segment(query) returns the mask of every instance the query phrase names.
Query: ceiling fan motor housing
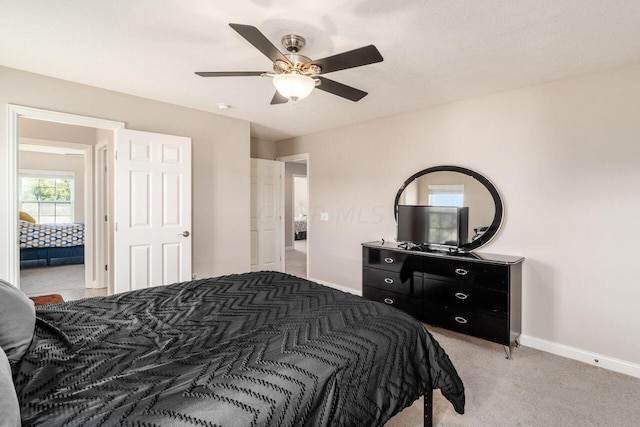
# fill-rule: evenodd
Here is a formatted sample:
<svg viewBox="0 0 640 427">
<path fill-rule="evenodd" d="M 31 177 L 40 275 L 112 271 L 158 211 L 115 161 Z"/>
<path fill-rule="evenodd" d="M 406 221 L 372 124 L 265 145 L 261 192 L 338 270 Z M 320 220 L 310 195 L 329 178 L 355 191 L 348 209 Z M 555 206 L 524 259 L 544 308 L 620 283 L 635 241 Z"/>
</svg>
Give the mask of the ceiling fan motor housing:
<svg viewBox="0 0 640 427">
<path fill-rule="evenodd" d="M 306 44 L 306 40 L 301 36 L 293 34 L 289 34 L 282 37 L 281 41 L 286 50 L 291 53 L 296 53 L 303 49 Z"/>
<path fill-rule="evenodd" d="M 321 72 L 321 68 L 311 63 L 311 59 L 305 56 L 297 54 L 285 54 L 285 57 L 288 59 L 289 63 L 283 61 L 277 60 L 274 63 L 273 68 L 276 74 L 289 73 L 296 73 L 311 76 L 309 75 L 318 74 Z"/>
<path fill-rule="evenodd" d="M 289 34 L 282 37 L 281 41 L 288 53 L 284 55 L 290 63 L 279 60 L 274 61 L 273 68 L 276 74 L 282 74 L 295 73 L 309 76 L 315 74 L 319 74 L 322 70 L 316 65 L 311 65 L 311 59 L 298 53 L 306 44 L 305 39 L 301 36 L 293 34 Z"/>
</svg>

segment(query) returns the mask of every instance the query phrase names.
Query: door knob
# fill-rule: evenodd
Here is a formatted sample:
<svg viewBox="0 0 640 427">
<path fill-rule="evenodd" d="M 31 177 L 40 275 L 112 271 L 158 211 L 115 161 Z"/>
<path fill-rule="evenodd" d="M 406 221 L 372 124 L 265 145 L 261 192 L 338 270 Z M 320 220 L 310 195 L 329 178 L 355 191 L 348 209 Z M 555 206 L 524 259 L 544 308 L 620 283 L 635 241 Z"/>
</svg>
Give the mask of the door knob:
<svg viewBox="0 0 640 427">
<path fill-rule="evenodd" d="M 178 235 L 178 236 L 189 237 L 190 234 L 189 231 L 184 231 L 184 232 Z"/>
</svg>

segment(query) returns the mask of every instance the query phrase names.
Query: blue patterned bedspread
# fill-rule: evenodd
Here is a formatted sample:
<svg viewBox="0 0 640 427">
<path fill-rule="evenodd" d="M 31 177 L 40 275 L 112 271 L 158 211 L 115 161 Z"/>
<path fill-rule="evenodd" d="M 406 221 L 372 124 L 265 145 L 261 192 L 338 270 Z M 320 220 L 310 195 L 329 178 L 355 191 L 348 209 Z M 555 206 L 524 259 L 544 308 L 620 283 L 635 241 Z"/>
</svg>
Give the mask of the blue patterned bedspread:
<svg viewBox="0 0 640 427">
<path fill-rule="evenodd" d="M 85 228 L 84 223 L 50 224 L 36 224 L 25 221 L 20 221 L 20 248 L 36 248 L 59 247 L 68 247 L 84 245 Z"/>
</svg>

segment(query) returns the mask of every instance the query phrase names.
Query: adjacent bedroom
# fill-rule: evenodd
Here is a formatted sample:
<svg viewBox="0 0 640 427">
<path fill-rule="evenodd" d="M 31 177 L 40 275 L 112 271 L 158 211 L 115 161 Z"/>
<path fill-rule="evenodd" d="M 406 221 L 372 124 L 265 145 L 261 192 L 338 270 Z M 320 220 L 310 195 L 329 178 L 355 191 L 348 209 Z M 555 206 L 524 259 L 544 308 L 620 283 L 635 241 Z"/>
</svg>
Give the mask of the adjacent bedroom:
<svg viewBox="0 0 640 427">
<path fill-rule="evenodd" d="M 93 282 L 91 269 L 86 268 L 87 263 L 92 265 L 93 259 L 85 259 L 94 252 L 85 250 L 86 242 L 93 243 L 92 236 L 87 237 L 86 217 L 93 215 L 94 188 L 92 184 L 94 148 L 97 142 L 96 128 L 77 126 L 49 121 L 21 118 L 19 122 L 20 142 L 18 148 L 18 177 L 20 264 L 21 290 L 30 297 L 69 300 L 102 295 L 106 295 L 106 287 Z"/>
</svg>

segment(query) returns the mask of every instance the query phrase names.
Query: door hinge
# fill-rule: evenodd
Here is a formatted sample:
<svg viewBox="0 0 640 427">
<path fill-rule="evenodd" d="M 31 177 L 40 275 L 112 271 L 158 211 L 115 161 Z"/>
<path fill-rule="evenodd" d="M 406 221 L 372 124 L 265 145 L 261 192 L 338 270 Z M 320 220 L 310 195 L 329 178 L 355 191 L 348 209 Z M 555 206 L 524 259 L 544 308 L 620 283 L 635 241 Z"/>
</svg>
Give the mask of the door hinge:
<svg viewBox="0 0 640 427">
<path fill-rule="evenodd" d="M 107 222 L 108 222 L 108 217 L 106 214 L 104 217 L 104 221 Z"/>
<path fill-rule="evenodd" d="M 116 221 L 115 226 L 115 230 L 117 233 L 118 229 L 118 224 Z"/>
<path fill-rule="evenodd" d="M 115 150 L 114 153 L 114 159 L 117 160 L 117 150 Z"/>
<path fill-rule="evenodd" d="M 108 271 L 108 265 L 105 265 L 105 271 Z"/>
</svg>

